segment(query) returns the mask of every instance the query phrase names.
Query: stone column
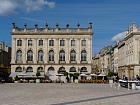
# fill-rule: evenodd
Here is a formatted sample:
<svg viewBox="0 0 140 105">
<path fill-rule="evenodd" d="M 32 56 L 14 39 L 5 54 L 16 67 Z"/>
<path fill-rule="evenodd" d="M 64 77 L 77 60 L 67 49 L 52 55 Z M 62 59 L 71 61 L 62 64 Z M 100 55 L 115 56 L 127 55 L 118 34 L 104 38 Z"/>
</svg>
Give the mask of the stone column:
<svg viewBox="0 0 140 105">
<path fill-rule="evenodd" d="M 11 63 L 15 63 L 16 58 L 15 54 L 16 56 L 16 39 L 14 38 L 12 38 L 12 51 L 11 58 L 12 56 Z M 12 37 L 13 37 L 13 36 L 12 35 Z"/>
<path fill-rule="evenodd" d="M 44 43 L 43 45 L 45 49 L 44 50 L 44 63 L 47 63 L 48 59 L 48 40 L 46 39 L 45 38 Z"/>
<path fill-rule="evenodd" d="M 91 63 L 91 49 L 92 51 L 91 44 L 91 39 L 89 37 L 86 41 L 87 43 L 86 47 L 87 53 L 87 62 L 90 63 Z"/>
<path fill-rule="evenodd" d="M 77 47 L 76 50 L 77 48 L 76 53 L 76 59 L 77 63 L 80 63 L 81 57 L 81 41 L 79 37 L 78 39 L 74 39 L 76 40 Z"/>
<path fill-rule="evenodd" d="M 70 39 L 66 39 L 65 48 L 65 57 L 66 63 L 70 63 Z"/>
<path fill-rule="evenodd" d="M 27 46 L 27 39 L 23 39 L 23 46 L 22 57 L 24 65 L 26 62 L 27 48 L 26 50 Z"/>
<path fill-rule="evenodd" d="M 55 47 L 54 52 L 54 59 L 55 63 L 57 63 L 58 65 L 59 61 L 59 54 L 60 48 L 59 43 L 59 39 L 55 39 L 57 40 L 54 40 Z"/>
<path fill-rule="evenodd" d="M 35 39 L 31 39 L 33 40 L 32 44 L 33 42 L 32 46 L 33 50 L 33 63 L 37 63 L 37 57 L 38 53 L 37 44 L 37 40 Z"/>
</svg>

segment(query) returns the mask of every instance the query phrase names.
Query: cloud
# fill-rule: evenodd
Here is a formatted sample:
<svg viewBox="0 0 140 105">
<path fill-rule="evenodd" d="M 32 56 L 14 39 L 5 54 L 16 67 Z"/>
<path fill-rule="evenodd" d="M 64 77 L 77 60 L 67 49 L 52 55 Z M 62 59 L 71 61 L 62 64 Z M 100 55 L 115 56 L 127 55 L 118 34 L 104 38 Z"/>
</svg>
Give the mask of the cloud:
<svg viewBox="0 0 140 105">
<path fill-rule="evenodd" d="M 21 17 L 19 18 L 27 21 L 40 22 L 45 22 L 42 20 L 37 19 L 26 17 Z"/>
<path fill-rule="evenodd" d="M 47 4 L 49 8 L 54 8 L 55 6 L 55 2 L 50 2 L 46 1 L 46 6 Z"/>
<path fill-rule="evenodd" d="M 12 1 L 14 0 L 0 0 L 0 15 L 4 16 L 15 13 L 16 7 L 17 9 L 17 4 Z"/>
<path fill-rule="evenodd" d="M 42 10 L 44 7 L 54 8 L 55 6 L 55 2 L 51 2 L 47 0 L 0 0 L 0 16 L 5 16 L 10 15 L 14 13 L 19 12 L 20 9 L 21 11 L 21 9 L 26 11 L 29 12 Z"/>
<path fill-rule="evenodd" d="M 116 41 L 116 42 L 120 41 L 124 39 L 126 34 L 126 31 L 119 33 L 112 38 L 112 41 Z"/>
</svg>

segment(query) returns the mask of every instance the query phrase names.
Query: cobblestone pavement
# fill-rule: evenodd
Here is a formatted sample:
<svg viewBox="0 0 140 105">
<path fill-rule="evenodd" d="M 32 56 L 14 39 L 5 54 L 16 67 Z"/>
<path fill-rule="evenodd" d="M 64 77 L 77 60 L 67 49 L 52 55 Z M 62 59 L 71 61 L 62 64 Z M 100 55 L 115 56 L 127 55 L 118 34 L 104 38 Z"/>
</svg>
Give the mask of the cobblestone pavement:
<svg viewBox="0 0 140 105">
<path fill-rule="evenodd" d="M 50 84 L 44 83 L 46 84 L 39 83 L 41 84 L 31 83 L 24 84 L 20 83 L 16 83 L 18 84 L 0 84 L 0 105 L 140 105 L 140 90 L 130 90 L 123 88 L 118 89 L 113 86 L 112 87 L 108 84 L 62 84 L 64 85 L 58 84 Z"/>
</svg>

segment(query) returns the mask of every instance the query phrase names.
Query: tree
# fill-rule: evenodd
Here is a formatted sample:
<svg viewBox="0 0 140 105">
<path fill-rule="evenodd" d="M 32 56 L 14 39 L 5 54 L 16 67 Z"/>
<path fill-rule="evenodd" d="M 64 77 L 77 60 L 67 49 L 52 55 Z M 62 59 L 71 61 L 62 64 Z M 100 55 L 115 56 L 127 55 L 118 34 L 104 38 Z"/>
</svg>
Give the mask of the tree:
<svg viewBox="0 0 140 105">
<path fill-rule="evenodd" d="M 17 75 L 16 74 L 15 81 L 19 81 L 17 80 L 19 79 Z"/>
<path fill-rule="evenodd" d="M 108 77 L 110 77 L 114 76 L 114 73 L 113 72 L 109 72 L 108 75 Z"/>
<path fill-rule="evenodd" d="M 73 76 L 75 79 L 78 79 L 79 75 L 79 73 L 74 73 Z"/>
</svg>

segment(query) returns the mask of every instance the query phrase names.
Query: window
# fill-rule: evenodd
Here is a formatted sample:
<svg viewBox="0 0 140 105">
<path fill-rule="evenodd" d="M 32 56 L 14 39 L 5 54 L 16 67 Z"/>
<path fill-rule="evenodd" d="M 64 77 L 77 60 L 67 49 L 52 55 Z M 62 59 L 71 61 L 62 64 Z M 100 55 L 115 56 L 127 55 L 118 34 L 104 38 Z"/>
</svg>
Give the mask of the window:
<svg viewBox="0 0 140 105">
<path fill-rule="evenodd" d="M 76 72 L 76 68 L 75 67 L 71 67 L 69 71 L 70 72 Z"/>
<path fill-rule="evenodd" d="M 16 54 L 16 60 L 17 62 L 22 61 L 22 51 L 20 50 L 18 50 Z"/>
<path fill-rule="evenodd" d="M 28 40 L 28 46 L 32 46 L 32 40 Z"/>
<path fill-rule="evenodd" d="M 80 71 L 81 72 L 87 72 L 87 68 L 86 67 L 82 67 Z"/>
<path fill-rule="evenodd" d="M 81 52 L 81 61 L 86 61 L 87 59 L 87 54 L 85 50 L 84 50 L 82 51 Z"/>
<path fill-rule="evenodd" d="M 43 70 L 44 72 L 43 67 L 38 67 L 37 72 L 43 72 Z"/>
<path fill-rule="evenodd" d="M 64 67 L 60 67 L 58 71 L 58 74 L 64 74 L 66 71 Z"/>
<path fill-rule="evenodd" d="M 17 40 L 17 46 L 22 46 L 22 40 Z"/>
<path fill-rule="evenodd" d="M 38 44 L 39 46 L 43 46 L 43 40 L 39 40 Z"/>
<path fill-rule="evenodd" d="M 54 74 L 55 76 L 55 71 L 54 67 L 49 67 L 48 70 L 47 74 L 51 80 L 51 78 Z"/>
<path fill-rule="evenodd" d="M 27 61 L 33 61 L 33 54 L 32 50 L 29 50 L 27 53 Z"/>
<path fill-rule="evenodd" d="M 59 54 L 59 61 L 65 61 L 65 51 L 63 50 L 61 50 Z"/>
<path fill-rule="evenodd" d="M 82 40 L 81 44 L 83 45 L 81 46 L 86 46 L 86 40 L 84 40 L 86 39 Z"/>
<path fill-rule="evenodd" d="M 65 46 L 65 40 L 61 39 L 63 40 L 60 40 L 60 46 Z"/>
<path fill-rule="evenodd" d="M 33 68 L 32 67 L 28 67 L 26 71 L 27 72 L 33 72 Z"/>
<path fill-rule="evenodd" d="M 49 61 L 54 61 L 54 52 L 55 51 L 51 50 L 49 52 Z"/>
<path fill-rule="evenodd" d="M 49 46 L 54 46 L 54 40 L 49 40 Z"/>
<path fill-rule="evenodd" d="M 72 50 L 70 53 L 70 61 L 76 61 L 76 54 L 75 50 Z"/>
<path fill-rule="evenodd" d="M 75 40 L 73 40 L 75 39 L 71 40 L 71 46 L 75 46 Z"/>
<path fill-rule="evenodd" d="M 38 53 L 38 61 L 43 61 L 43 58 L 44 54 L 42 50 L 41 49 Z"/>
<path fill-rule="evenodd" d="M 22 68 L 21 67 L 17 67 L 15 71 L 16 72 L 22 72 Z"/>
</svg>

